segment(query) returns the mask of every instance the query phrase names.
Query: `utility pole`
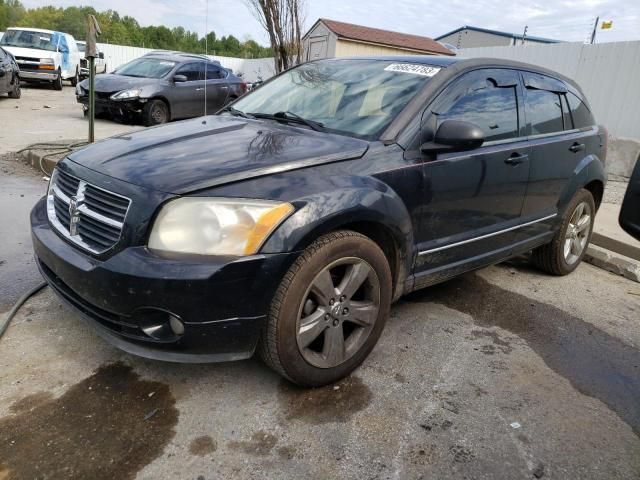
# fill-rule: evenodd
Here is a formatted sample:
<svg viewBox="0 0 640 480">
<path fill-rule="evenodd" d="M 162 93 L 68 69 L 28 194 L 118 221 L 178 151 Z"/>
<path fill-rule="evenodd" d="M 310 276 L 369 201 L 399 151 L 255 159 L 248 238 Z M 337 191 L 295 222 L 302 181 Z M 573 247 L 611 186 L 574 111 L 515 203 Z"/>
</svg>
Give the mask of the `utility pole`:
<svg viewBox="0 0 640 480">
<path fill-rule="evenodd" d="M 522 45 L 526 44 L 525 43 L 525 39 L 527 34 L 528 27 L 527 24 L 524 28 L 524 30 L 522 38 Z"/>
<path fill-rule="evenodd" d="M 85 56 L 89 61 L 89 77 L 90 81 L 89 96 L 89 126 L 88 139 L 89 143 L 94 143 L 94 137 L 95 103 L 95 58 L 99 56 L 96 45 L 97 38 L 101 33 L 100 27 L 94 15 L 88 15 L 87 20 L 87 30 Z"/>
<path fill-rule="evenodd" d="M 590 44 L 594 44 L 595 42 L 597 28 L 599 21 L 599 16 L 597 16 L 595 21 L 592 32 L 590 42 Z"/>
</svg>

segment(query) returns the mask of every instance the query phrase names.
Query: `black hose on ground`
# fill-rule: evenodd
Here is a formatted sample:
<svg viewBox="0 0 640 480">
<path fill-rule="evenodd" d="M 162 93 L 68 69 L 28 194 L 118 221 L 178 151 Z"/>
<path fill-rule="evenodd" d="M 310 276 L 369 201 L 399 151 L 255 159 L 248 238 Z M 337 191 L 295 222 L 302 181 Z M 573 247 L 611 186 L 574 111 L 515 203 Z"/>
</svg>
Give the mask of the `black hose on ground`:
<svg viewBox="0 0 640 480">
<path fill-rule="evenodd" d="M 40 157 L 39 164 L 41 170 L 46 176 L 50 176 L 52 172 L 47 172 L 44 168 L 43 161 L 52 157 L 72 152 L 74 149 L 88 145 L 88 142 L 84 141 L 70 143 L 69 144 L 45 142 L 32 144 L 14 153 L 21 153 L 30 150 L 52 151 L 52 152 Z"/>
<path fill-rule="evenodd" d="M 45 282 L 41 283 L 27 292 L 21 297 L 17 301 L 0 325 L 0 339 L 7 329 L 11 321 L 22 305 L 32 296 L 44 288 L 48 284 Z"/>
</svg>

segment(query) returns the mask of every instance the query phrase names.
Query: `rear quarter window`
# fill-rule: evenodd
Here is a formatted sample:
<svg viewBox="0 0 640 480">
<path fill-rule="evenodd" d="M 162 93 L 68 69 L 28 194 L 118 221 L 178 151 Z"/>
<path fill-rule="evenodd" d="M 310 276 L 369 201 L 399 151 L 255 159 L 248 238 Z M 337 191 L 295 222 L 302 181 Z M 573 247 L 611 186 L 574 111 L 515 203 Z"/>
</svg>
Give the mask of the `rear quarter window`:
<svg viewBox="0 0 640 480">
<path fill-rule="evenodd" d="M 571 112 L 571 115 L 573 119 L 574 128 L 578 129 L 593 126 L 595 123 L 593 116 L 585 104 L 577 96 L 570 92 L 566 94 Z"/>
</svg>

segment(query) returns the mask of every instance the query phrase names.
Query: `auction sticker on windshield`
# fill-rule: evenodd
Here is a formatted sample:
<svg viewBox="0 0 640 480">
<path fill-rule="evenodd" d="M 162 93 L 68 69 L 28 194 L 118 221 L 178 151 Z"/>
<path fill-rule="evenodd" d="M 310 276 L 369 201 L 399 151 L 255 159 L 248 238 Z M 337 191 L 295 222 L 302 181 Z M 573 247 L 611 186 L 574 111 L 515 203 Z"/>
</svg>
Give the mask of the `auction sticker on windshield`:
<svg viewBox="0 0 640 480">
<path fill-rule="evenodd" d="M 387 66 L 384 70 L 386 71 L 390 71 L 408 73 L 430 77 L 434 76 L 436 74 L 440 71 L 441 68 L 418 64 L 395 63 Z"/>
</svg>

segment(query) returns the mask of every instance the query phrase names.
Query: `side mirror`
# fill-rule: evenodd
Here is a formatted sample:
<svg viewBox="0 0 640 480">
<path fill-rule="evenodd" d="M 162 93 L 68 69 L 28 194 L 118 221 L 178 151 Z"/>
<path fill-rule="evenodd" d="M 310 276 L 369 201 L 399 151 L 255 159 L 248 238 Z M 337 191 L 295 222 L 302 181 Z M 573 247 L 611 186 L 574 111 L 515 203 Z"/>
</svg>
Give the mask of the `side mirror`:
<svg viewBox="0 0 640 480">
<path fill-rule="evenodd" d="M 98 55 L 98 56 L 100 59 L 104 59 L 104 54 L 103 52 L 99 52 Z"/>
<path fill-rule="evenodd" d="M 420 150 L 425 153 L 432 152 L 463 151 L 476 149 L 482 145 L 484 141 L 484 133 L 479 127 L 472 123 L 464 121 L 452 120 L 445 120 L 438 128 L 433 142 L 428 142 L 421 145 Z"/>
<path fill-rule="evenodd" d="M 173 80 L 176 83 L 180 83 L 187 82 L 187 77 L 184 75 L 177 74 L 179 75 L 174 75 Z"/>
</svg>

